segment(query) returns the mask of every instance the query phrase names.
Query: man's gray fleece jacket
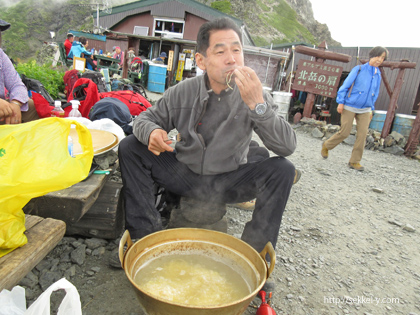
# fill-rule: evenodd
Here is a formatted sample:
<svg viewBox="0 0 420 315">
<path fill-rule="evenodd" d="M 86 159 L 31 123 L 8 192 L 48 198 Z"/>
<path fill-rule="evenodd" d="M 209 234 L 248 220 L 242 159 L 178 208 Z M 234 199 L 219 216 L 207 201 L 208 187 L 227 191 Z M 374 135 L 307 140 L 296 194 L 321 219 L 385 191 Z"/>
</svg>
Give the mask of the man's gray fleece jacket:
<svg viewBox="0 0 420 315">
<path fill-rule="evenodd" d="M 201 136 L 197 131 L 198 124 L 205 113 L 210 91 L 206 88 L 205 75 L 201 75 L 190 79 L 185 80 L 167 90 L 162 97 L 156 104 L 140 114 L 133 123 L 133 134 L 142 143 L 148 146 L 149 136 L 154 129 L 164 129 L 167 133 L 175 128 L 181 134 L 181 140 L 176 143 L 176 156 L 179 161 L 187 165 L 193 172 L 203 175 L 213 175 L 233 171 L 246 162 L 253 130 L 256 132 L 267 148 L 279 156 L 285 157 L 293 153 L 297 144 L 296 135 L 290 124 L 276 114 L 277 106 L 270 95 L 265 92 L 264 97 L 268 105 L 268 109 L 264 115 L 260 116 L 250 110 L 248 106 L 242 100 L 238 89 L 235 84 L 234 90 L 230 97 L 232 104 L 236 104 L 226 120 L 219 125 L 214 137 L 210 143 L 205 144 Z"/>
</svg>

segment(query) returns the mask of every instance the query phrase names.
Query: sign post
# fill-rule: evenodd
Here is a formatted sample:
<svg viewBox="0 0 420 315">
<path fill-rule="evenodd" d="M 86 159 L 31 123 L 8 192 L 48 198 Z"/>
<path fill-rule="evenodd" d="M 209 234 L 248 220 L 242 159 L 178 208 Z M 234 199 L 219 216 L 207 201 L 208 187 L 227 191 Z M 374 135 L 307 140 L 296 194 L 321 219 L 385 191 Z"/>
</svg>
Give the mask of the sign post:
<svg viewBox="0 0 420 315">
<path fill-rule="evenodd" d="M 182 81 L 183 72 L 185 64 L 185 54 L 181 53 L 182 54 L 179 54 L 178 68 L 176 76 L 176 81 Z"/>
<path fill-rule="evenodd" d="M 315 62 L 305 60 L 299 61 L 298 70 L 293 83 L 293 88 L 298 90 L 303 88 L 308 92 L 303 113 L 303 117 L 310 118 L 315 99 L 315 93 L 321 95 L 332 97 L 336 95 L 338 85 L 341 77 L 342 67 L 328 65 L 324 64 L 324 60 L 333 60 L 343 62 L 348 62 L 351 60 L 351 56 L 343 54 L 325 51 L 328 46 L 324 40 L 318 47 L 318 49 L 301 46 L 297 46 L 295 49 L 296 52 L 315 57 Z"/>
</svg>

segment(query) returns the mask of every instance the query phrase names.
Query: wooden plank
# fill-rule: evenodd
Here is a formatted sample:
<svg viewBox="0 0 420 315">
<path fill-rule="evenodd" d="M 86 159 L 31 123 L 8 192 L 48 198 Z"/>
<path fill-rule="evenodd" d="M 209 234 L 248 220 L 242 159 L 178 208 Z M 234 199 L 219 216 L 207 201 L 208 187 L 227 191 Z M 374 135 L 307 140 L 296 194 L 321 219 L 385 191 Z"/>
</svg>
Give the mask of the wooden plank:
<svg viewBox="0 0 420 315">
<path fill-rule="evenodd" d="M 28 239 L 28 243 L 21 247 L 0 258 L 0 291 L 4 289 L 10 290 L 50 252 L 59 242 L 63 237 L 65 232 L 66 226 L 64 222 L 56 219 L 46 218 L 48 219 L 42 219 L 25 232 Z M 27 222 L 32 223 L 38 220 L 37 218 L 32 218 L 27 216 Z"/>
<path fill-rule="evenodd" d="M 26 231 L 30 230 L 30 229 L 44 219 L 38 216 L 30 215 L 25 215 L 25 227 Z"/>
<path fill-rule="evenodd" d="M 66 235 L 79 235 L 89 237 L 95 237 L 107 239 L 115 239 L 121 234 L 124 223 L 123 209 L 119 203 L 119 198 L 122 184 L 116 182 L 108 181 L 103 188 L 97 200 L 81 219 L 76 223 L 67 225 Z"/>
<path fill-rule="evenodd" d="M 85 214 L 98 198 L 99 194 L 107 179 L 107 175 L 94 174 L 85 181 L 81 182 L 62 190 L 52 192 L 40 197 L 32 199 L 23 209 L 25 213 L 35 215 L 46 218 L 48 217 L 64 221 L 66 224 L 75 223 Z"/>
</svg>

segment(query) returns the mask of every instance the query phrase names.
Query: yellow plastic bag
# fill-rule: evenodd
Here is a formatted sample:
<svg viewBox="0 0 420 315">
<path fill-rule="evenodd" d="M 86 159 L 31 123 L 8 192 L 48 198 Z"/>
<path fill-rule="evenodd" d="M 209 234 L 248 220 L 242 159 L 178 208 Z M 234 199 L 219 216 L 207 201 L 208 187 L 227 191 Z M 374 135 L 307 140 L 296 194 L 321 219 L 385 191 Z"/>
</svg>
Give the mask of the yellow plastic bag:
<svg viewBox="0 0 420 315">
<path fill-rule="evenodd" d="M 53 117 L 42 119 L 18 125 L 0 125 L 0 258 L 14 249 L 27 243 L 27 239 L 24 233 L 25 229 L 25 216 L 22 209 L 32 198 L 38 197 L 50 192 L 66 188 L 86 178 L 89 172 L 93 157 L 92 139 L 89 130 L 83 125 L 73 120 Z M 75 157 L 71 157 L 68 150 L 68 141 L 71 125 L 75 125 L 83 152 Z"/>
</svg>

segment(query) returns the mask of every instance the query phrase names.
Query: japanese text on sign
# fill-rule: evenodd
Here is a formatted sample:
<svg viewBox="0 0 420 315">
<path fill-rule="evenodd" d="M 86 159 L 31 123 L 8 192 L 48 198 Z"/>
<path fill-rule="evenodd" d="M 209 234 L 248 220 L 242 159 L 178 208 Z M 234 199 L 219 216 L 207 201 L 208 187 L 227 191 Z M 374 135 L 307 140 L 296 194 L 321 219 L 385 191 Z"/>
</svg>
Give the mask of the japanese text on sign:
<svg viewBox="0 0 420 315">
<path fill-rule="evenodd" d="M 324 63 L 315 62 L 307 60 L 300 60 L 298 66 L 294 79 L 292 87 L 294 90 L 305 91 L 311 93 L 328 97 L 335 97 L 343 68 L 338 66 L 329 65 Z"/>
</svg>

